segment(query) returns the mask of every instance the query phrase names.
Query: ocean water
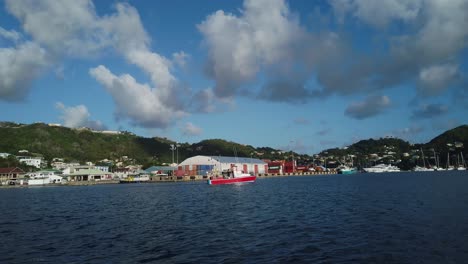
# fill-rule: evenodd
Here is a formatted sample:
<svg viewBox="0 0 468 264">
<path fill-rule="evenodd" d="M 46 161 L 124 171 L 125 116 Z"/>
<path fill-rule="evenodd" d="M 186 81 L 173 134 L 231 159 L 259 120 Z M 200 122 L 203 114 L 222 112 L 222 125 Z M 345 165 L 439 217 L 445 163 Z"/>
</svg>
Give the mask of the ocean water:
<svg viewBox="0 0 468 264">
<path fill-rule="evenodd" d="M 468 172 L 430 172 L 418 173 L 369 174 L 289 177 L 258 179 L 254 184 L 210 186 L 204 182 L 85 186 L 69 187 L 43 187 L 0 189 L 0 263 L 468 263 Z"/>
</svg>

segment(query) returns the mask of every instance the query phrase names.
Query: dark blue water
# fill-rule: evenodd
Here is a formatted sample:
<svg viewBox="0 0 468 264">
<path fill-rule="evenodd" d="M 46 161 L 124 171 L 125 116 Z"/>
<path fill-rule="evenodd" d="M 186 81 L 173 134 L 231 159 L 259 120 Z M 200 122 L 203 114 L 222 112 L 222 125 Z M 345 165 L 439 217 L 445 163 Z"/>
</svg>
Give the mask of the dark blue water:
<svg viewBox="0 0 468 264">
<path fill-rule="evenodd" d="M 422 173 L 367 174 L 258 179 L 256 183 L 242 185 L 208 186 L 205 182 L 67 187 L 47 187 L 0 189 L 0 263 L 351 263 L 468 263 L 468 172 L 438 173 Z"/>
</svg>

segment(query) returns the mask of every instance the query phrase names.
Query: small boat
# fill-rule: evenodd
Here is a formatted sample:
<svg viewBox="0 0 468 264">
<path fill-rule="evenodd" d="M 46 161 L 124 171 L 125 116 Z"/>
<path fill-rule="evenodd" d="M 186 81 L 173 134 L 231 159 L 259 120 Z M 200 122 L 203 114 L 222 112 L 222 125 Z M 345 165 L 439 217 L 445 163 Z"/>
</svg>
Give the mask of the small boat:
<svg viewBox="0 0 468 264">
<path fill-rule="evenodd" d="M 138 183 L 149 182 L 150 180 L 149 176 L 147 175 L 140 175 L 138 176 L 125 178 L 120 180 L 119 183 L 123 184 L 130 183 Z"/>
<path fill-rule="evenodd" d="M 339 174 L 354 174 L 358 172 L 358 170 L 357 169 L 353 167 L 349 167 L 344 165 L 342 165 L 337 168 L 338 175 Z"/>
<path fill-rule="evenodd" d="M 414 171 L 418 172 L 422 172 L 435 171 L 435 169 L 433 168 L 429 168 L 417 166 L 414 168 Z"/>
<path fill-rule="evenodd" d="M 400 170 L 398 167 L 391 165 L 383 164 L 379 164 L 372 167 L 367 168 L 363 168 L 363 170 L 366 172 L 373 173 L 377 173 L 394 172 L 400 172 Z"/>
<path fill-rule="evenodd" d="M 210 176 L 207 182 L 210 186 L 211 185 L 230 184 L 255 182 L 256 178 L 257 177 L 237 170 L 235 166 L 230 170 L 226 171 L 222 173 L 222 176 Z"/>
<path fill-rule="evenodd" d="M 37 171 L 39 172 L 35 172 L 28 174 L 29 178 L 26 182 L 26 184 L 30 186 L 39 185 L 60 184 L 65 184 L 66 180 L 61 176 L 57 175 L 52 171 Z"/>
</svg>

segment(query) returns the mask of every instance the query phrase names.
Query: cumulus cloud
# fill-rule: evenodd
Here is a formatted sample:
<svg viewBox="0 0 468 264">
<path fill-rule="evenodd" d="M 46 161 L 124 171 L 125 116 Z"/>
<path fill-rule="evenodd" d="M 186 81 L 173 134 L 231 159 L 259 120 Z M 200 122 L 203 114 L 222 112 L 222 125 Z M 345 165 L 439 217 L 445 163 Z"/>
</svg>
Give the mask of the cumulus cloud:
<svg viewBox="0 0 468 264">
<path fill-rule="evenodd" d="M 374 26 L 379 27 L 385 26 L 391 22 L 391 21 L 396 19 L 404 21 L 410 21 L 415 19 L 420 11 L 423 0 L 394 0 L 384 1 L 362 0 L 332 0 L 331 4 L 335 10 L 338 18 L 341 23 L 344 21 L 344 17 L 348 14 L 352 16 L 361 18 L 364 21 Z"/>
<path fill-rule="evenodd" d="M 202 130 L 201 128 L 196 126 L 190 122 L 187 122 L 182 129 L 181 128 L 183 134 L 187 136 L 197 136 L 201 135 L 203 131 Z"/>
<path fill-rule="evenodd" d="M 60 102 L 56 102 L 56 108 L 61 111 L 60 119 L 64 121 L 64 126 L 72 128 L 87 127 L 96 130 L 104 130 L 107 128 L 100 121 L 96 121 L 90 120 L 90 114 L 86 106 L 82 105 L 72 106 L 68 107 Z"/>
<path fill-rule="evenodd" d="M 388 44 L 388 48 L 382 52 L 376 53 L 372 61 L 373 67 L 364 71 L 349 75 L 350 79 L 361 79 L 366 76 L 371 76 L 370 85 L 376 89 L 383 89 L 397 85 L 418 81 L 418 92 L 423 95 L 436 95 L 445 89 L 459 74 L 457 65 L 461 53 L 465 50 L 468 37 L 468 3 L 464 0 L 445 1 L 433 0 L 398 0 L 377 2 L 366 0 L 348 0 L 346 1 L 334 1 L 332 5 L 339 20 L 347 19 L 351 21 L 357 20 L 373 27 L 377 27 L 383 42 Z M 391 30 L 391 25 L 405 25 L 398 31 Z M 390 29 L 382 33 L 381 27 Z M 370 49 L 376 49 L 372 45 Z"/>
<path fill-rule="evenodd" d="M 46 69 L 50 66 L 50 62 L 45 51 L 39 46 L 32 42 L 25 42 L 14 47 L 8 48 L 0 48 L 0 100 L 11 101 L 19 101 L 24 99 L 29 92 L 31 83 Z"/>
<path fill-rule="evenodd" d="M 66 53 L 80 56 L 94 53 L 105 45 L 99 34 L 88 34 L 88 32 L 92 32 L 91 28 L 95 26 L 95 16 L 94 7 L 91 1 L 55 1 L 51 0 L 39 1 L 28 0 L 22 1 L 6 0 L 6 9 L 13 15 L 19 19 L 23 26 L 24 31 L 30 35 L 37 42 L 42 45 L 55 54 L 61 54 Z"/>
<path fill-rule="evenodd" d="M 415 110 L 412 115 L 412 118 L 414 119 L 429 118 L 427 119 L 433 118 L 437 116 L 440 116 L 447 113 L 449 108 L 445 105 L 439 104 L 424 104 L 419 107 L 419 109 Z"/>
<path fill-rule="evenodd" d="M 205 43 L 209 50 L 209 57 L 207 67 L 207 75 L 216 81 L 214 92 L 217 97 L 228 97 L 238 94 L 244 85 L 252 81 L 261 70 L 265 67 L 269 68 L 273 67 L 276 73 L 289 70 L 288 62 L 292 62 L 295 55 L 294 46 L 299 44 L 302 37 L 302 29 L 296 16 L 291 13 L 286 3 L 281 0 L 268 0 L 256 1 L 246 0 L 244 4 L 244 9 L 239 16 L 220 10 L 208 16 L 198 27 L 204 37 Z M 295 89 L 303 90 L 302 85 L 296 85 Z M 283 69 L 277 69 L 279 64 L 283 64 Z M 266 94 L 270 97 L 275 98 L 274 94 Z"/>
<path fill-rule="evenodd" d="M 421 95 L 433 96 L 448 89 L 461 74 L 458 59 L 468 40 L 468 3 L 463 0 L 446 1 L 432 0 L 400 0 L 384 1 L 356 0 L 330 1 L 333 12 L 338 21 L 344 24 L 351 21 L 355 27 L 363 28 L 362 24 L 370 26 L 369 31 L 378 33 L 379 41 L 369 42 L 366 50 L 356 49 L 354 36 L 346 34 L 338 29 L 321 24 L 322 28 L 312 31 L 301 25 L 299 18 L 289 7 L 285 1 L 279 0 L 265 2 L 246 0 L 239 14 L 231 14 L 220 10 L 208 16 L 198 27 L 204 38 L 204 42 L 209 54 L 206 70 L 207 75 L 216 82 L 214 94 L 219 97 L 256 94 L 259 99 L 295 103 L 333 94 L 345 95 L 382 90 L 404 84 L 416 84 Z M 399 30 L 393 30 L 395 25 L 405 25 Z M 313 16 L 311 21 L 318 23 Z"/>
<path fill-rule="evenodd" d="M 2 27 L 0 27 L 0 38 L 2 38 L 13 42 L 17 42 L 22 39 L 22 34 L 14 30 L 7 30 Z"/>
<path fill-rule="evenodd" d="M 34 42 L 41 46 L 56 60 L 65 57 L 74 57 L 79 58 L 96 56 L 111 50 L 116 52 L 126 59 L 128 63 L 136 65 L 150 77 L 152 86 L 140 84 L 130 75 L 117 76 L 112 73 L 103 65 L 90 69 L 90 74 L 109 91 L 117 105 L 116 113 L 118 120 L 127 119 L 136 126 L 163 128 L 182 115 L 187 104 L 183 97 L 185 88 L 178 83 L 177 79 L 171 72 L 175 64 L 179 66 L 184 64 L 188 55 L 182 51 L 174 54 L 174 61 L 150 50 L 150 44 L 151 40 L 143 26 L 137 10 L 128 4 L 118 2 L 115 6 L 115 12 L 101 17 L 96 13 L 93 2 L 84 0 L 72 1 L 55 1 L 51 0 L 37 1 L 27 0 L 23 1 L 7 1 L 7 10 L 22 22 L 23 30 L 31 36 Z"/>
<path fill-rule="evenodd" d="M 419 87 L 421 94 L 428 95 L 435 95 L 439 94 L 448 88 L 449 85 L 454 82 L 458 75 L 458 66 L 451 64 L 445 64 L 439 65 L 430 66 L 421 70 L 419 74 Z"/>
<path fill-rule="evenodd" d="M 432 0 L 398 0 L 386 1 L 356 0 L 330 1 L 332 9 L 338 22 L 352 22 L 354 26 L 362 28 L 362 24 L 370 26 L 369 32 L 378 33 L 378 41 L 369 42 L 367 50 L 356 49 L 354 36 L 345 34 L 339 28 L 333 32 L 332 27 L 311 31 L 302 26 L 299 19 L 284 1 L 270 1 L 266 2 L 246 0 L 240 14 L 230 14 L 220 10 L 207 17 L 198 27 L 203 36 L 209 55 L 206 74 L 216 82 L 214 93 L 217 97 L 257 94 L 259 99 L 295 103 L 333 94 L 346 95 L 381 90 L 405 84 L 416 84 L 421 95 L 434 96 L 448 89 L 463 75 L 458 67 L 460 54 L 465 50 L 468 39 L 468 3 L 463 0 L 446 1 Z M 396 24 L 400 30 L 394 30 Z"/>
<path fill-rule="evenodd" d="M 378 115 L 391 106 L 391 100 L 386 96 L 368 96 L 364 101 L 360 102 L 356 102 L 349 105 L 345 111 L 345 115 L 357 119 L 364 119 Z"/>
<path fill-rule="evenodd" d="M 138 83 L 131 75 L 127 74 L 119 76 L 114 75 L 111 71 L 101 64 L 100 66 L 90 69 L 90 75 L 94 77 L 109 93 L 112 97 L 117 107 L 116 118 L 128 119 L 134 125 L 146 127 L 151 127 L 164 128 L 175 122 L 177 118 L 184 117 L 186 112 L 172 108 L 170 104 L 163 103 L 159 90 L 152 87 L 147 84 Z"/>
</svg>

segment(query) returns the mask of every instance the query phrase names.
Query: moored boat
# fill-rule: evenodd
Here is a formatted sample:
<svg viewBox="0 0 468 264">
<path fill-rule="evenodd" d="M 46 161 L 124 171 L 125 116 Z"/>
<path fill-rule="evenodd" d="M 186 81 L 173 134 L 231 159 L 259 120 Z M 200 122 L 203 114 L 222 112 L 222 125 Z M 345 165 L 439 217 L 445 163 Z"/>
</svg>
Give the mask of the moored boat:
<svg viewBox="0 0 468 264">
<path fill-rule="evenodd" d="M 238 183 L 244 183 L 255 182 L 256 178 L 257 177 L 237 170 L 235 166 L 232 169 L 225 172 L 223 172 L 222 176 L 210 176 L 207 182 L 210 185 L 233 184 Z"/>
<path fill-rule="evenodd" d="M 29 179 L 27 179 L 26 184 L 30 186 L 39 185 L 60 184 L 64 184 L 66 181 L 63 177 L 55 174 L 54 171 L 37 171 L 39 172 L 28 173 Z"/>
<path fill-rule="evenodd" d="M 414 168 L 414 171 L 418 172 L 422 172 L 435 171 L 435 169 L 433 168 L 429 168 L 417 166 Z"/>
<path fill-rule="evenodd" d="M 341 167 L 340 165 L 337 169 L 338 174 L 354 174 L 358 172 L 358 170 L 354 167 L 350 167 L 343 165 Z"/>
<path fill-rule="evenodd" d="M 398 167 L 391 165 L 383 164 L 379 164 L 372 167 L 366 168 L 364 168 L 364 171 L 371 173 L 376 173 L 393 172 L 400 172 L 400 170 Z"/>
<path fill-rule="evenodd" d="M 123 179 L 122 179 L 118 182 L 124 184 L 127 183 L 138 183 L 149 182 L 150 180 L 149 176 L 147 175 L 139 175 L 141 176 L 130 177 Z"/>
</svg>

